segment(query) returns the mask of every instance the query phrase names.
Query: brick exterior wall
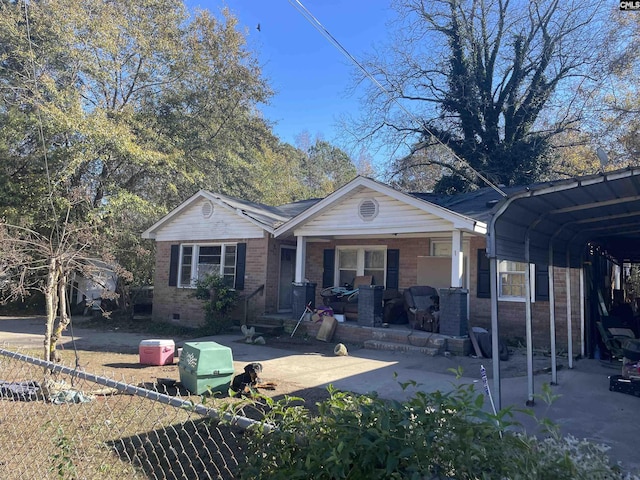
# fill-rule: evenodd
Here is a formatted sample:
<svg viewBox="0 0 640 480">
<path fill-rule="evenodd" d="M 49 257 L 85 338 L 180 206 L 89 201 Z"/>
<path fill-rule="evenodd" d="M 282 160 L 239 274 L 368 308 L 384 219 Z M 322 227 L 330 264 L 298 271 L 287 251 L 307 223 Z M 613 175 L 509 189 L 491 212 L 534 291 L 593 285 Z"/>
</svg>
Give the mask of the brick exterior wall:
<svg viewBox="0 0 640 480">
<path fill-rule="evenodd" d="M 247 242 L 245 282 L 244 290 L 240 291 L 240 298 L 239 305 L 233 315 L 236 320 L 242 319 L 244 315 L 244 296 L 249 295 L 261 285 L 265 285 L 264 293 L 253 296 L 249 302 L 248 309 L 248 315 L 260 315 L 271 308 L 273 302 L 277 300 L 277 281 L 273 284 L 273 271 L 277 277 L 279 270 L 279 253 L 273 254 L 280 249 L 275 245 L 280 243 L 266 237 L 261 239 L 235 239 L 225 240 L 225 243 Z M 157 250 L 154 279 L 153 319 L 157 321 L 165 321 L 193 327 L 201 325 L 204 320 L 204 314 L 202 302 L 192 297 L 194 289 L 172 287 L 168 286 L 170 255 L 171 245 L 179 242 L 157 242 Z M 216 241 L 216 239 L 196 242 L 201 244 Z M 180 320 L 174 319 L 177 314 Z"/>
<path fill-rule="evenodd" d="M 255 296 L 249 301 L 248 317 L 254 319 L 265 313 L 277 312 L 280 254 L 280 245 L 296 245 L 290 241 L 286 242 L 266 236 L 261 239 L 235 239 L 227 242 L 247 242 L 245 287 L 241 294 L 248 295 L 261 285 L 265 285 L 264 293 Z M 381 239 L 351 240 L 307 243 L 306 276 L 311 283 L 317 283 L 316 296 L 316 305 L 322 305 L 320 291 L 322 286 L 323 250 L 348 245 L 385 246 L 389 249 L 400 249 L 399 286 L 401 290 L 417 283 L 417 266 L 416 257 L 429 254 L 431 241 L 427 238 Z M 170 251 L 171 242 L 158 242 L 154 283 L 153 318 L 160 321 L 173 321 L 174 313 L 180 316 L 179 324 L 197 326 L 203 321 L 204 315 L 201 302 L 191 297 L 193 290 L 168 286 Z M 491 322 L 491 299 L 477 298 L 477 250 L 485 248 L 485 237 L 470 237 L 469 279 L 469 324 L 489 329 Z M 526 339 L 525 322 L 525 303 L 501 301 L 498 307 L 498 316 L 501 336 L 522 341 Z M 554 268 L 555 292 L 556 344 L 559 351 L 567 348 L 565 269 Z M 537 301 L 532 304 L 533 343 L 535 348 L 547 348 L 550 344 L 549 321 L 549 301 Z M 572 274 L 572 318 L 574 355 L 580 351 L 578 271 L 574 270 Z M 235 315 L 236 321 L 244 317 L 244 302 L 242 299 Z"/>
<path fill-rule="evenodd" d="M 469 261 L 470 275 L 469 301 L 470 311 L 469 325 L 491 329 L 491 300 L 487 298 L 477 298 L 477 251 L 486 247 L 485 237 L 472 237 L 470 243 L 470 257 Z M 525 302 L 501 301 L 498 304 L 498 321 L 501 336 L 509 339 L 522 341 L 523 346 L 526 342 Z M 567 351 L 567 324 L 566 305 L 567 293 L 565 273 L 566 269 L 555 267 L 554 271 L 555 319 L 556 347 L 558 351 Z M 548 348 L 550 344 L 550 333 L 549 329 L 550 313 L 550 305 L 548 301 L 534 301 L 532 305 L 532 335 L 534 348 Z M 572 321 L 573 352 L 574 356 L 580 353 L 580 323 L 579 272 L 574 268 L 571 273 Z"/>
<path fill-rule="evenodd" d="M 322 285 L 323 263 L 323 250 L 328 249 L 333 249 L 337 246 L 361 245 L 372 246 L 385 246 L 389 249 L 400 249 L 399 280 L 399 290 L 405 289 L 417 283 L 417 266 L 416 257 L 428 255 L 430 251 L 430 240 L 426 238 L 413 238 L 411 239 L 377 239 L 333 241 L 325 242 L 311 242 L 307 243 L 306 277 L 313 283 L 317 283 L 318 287 L 316 297 L 316 304 L 322 304 L 319 293 Z"/>
</svg>

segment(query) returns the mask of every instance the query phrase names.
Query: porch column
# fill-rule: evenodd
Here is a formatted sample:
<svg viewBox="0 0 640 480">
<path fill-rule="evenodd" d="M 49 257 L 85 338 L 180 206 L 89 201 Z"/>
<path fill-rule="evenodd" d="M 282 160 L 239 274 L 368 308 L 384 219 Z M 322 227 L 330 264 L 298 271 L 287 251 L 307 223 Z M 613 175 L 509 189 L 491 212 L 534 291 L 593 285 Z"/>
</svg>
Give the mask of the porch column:
<svg viewBox="0 0 640 480">
<path fill-rule="evenodd" d="M 461 288 L 463 284 L 464 261 L 463 257 L 462 232 L 458 229 L 454 229 L 452 232 L 452 255 L 451 278 L 451 288 Z"/>
<path fill-rule="evenodd" d="M 293 285 L 293 290 L 292 309 L 294 318 L 302 318 L 302 315 L 307 312 L 307 305 L 312 309 L 315 308 L 315 295 L 316 283 L 309 283 L 305 276 L 306 242 L 306 237 L 302 236 L 297 236 L 296 260 L 295 281 Z"/>
<path fill-rule="evenodd" d="M 296 258 L 295 283 L 299 284 L 304 283 L 306 266 L 305 267 L 306 251 L 306 237 L 302 236 L 297 236 Z"/>
</svg>

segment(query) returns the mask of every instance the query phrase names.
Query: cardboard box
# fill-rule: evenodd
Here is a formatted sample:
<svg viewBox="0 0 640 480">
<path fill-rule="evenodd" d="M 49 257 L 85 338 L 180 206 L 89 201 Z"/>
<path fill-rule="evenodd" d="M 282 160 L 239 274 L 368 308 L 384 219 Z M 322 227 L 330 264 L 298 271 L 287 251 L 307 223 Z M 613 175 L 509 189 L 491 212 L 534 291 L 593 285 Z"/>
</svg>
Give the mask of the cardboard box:
<svg viewBox="0 0 640 480">
<path fill-rule="evenodd" d="M 331 316 L 324 316 L 322 323 L 318 332 L 316 338 L 321 341 L 331 341 L 335 332 L 337 326 L 337 322 L 335 318 Z"/>
<path fill-rule="evenodd" d="M 156 365 L 163 365 L 172 364 L 175 350 L 175 344 L 173 340 L 157 339 L 142 340 L 139 345 L 139 364 Z"/>
</svg>

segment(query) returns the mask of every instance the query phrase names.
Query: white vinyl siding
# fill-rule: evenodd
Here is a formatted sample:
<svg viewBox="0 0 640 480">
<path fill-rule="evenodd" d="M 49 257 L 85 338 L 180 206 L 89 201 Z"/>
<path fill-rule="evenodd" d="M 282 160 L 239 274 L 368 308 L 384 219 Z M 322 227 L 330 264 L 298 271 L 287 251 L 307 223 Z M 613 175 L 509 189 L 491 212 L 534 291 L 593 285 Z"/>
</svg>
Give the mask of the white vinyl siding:
<svg viewBox="0 0 640 480">
<path fill-rule="evenodd" d="M 173 219 L 160 227 L 156 234 L 155 241 L 187 241 L 192 242 L 216 240 L 222 242 L 226 240 L 237 239 L 260 238 L 264 238 L 264 230 L 246 219 L 241 217 L 234 211 L 224 206 L 216 204 L 212 215 L 208 217 L 203 216 L 203 205 L 208 201 L 202 200 L 191 205 Z"/>
<path fill-rule="evenodd" d="M 363 234 L 388 235 L 403 233 L 438 232 L 449 231 L 453 228 L 453 223 L 434 214 L 419 209 L 414 206 L 380 194 L 368 189 L 364 189 L 338 202 L 316 217 L 311 219 L 295 230 L 295 235 L 302 236 L 323 236 L 329 232 L 333 235 L 353 236 Z M 375 218 L 364 220 L 359 216 L 361 202 L 371 199 L 376 201 L 378 208 L 378 212 Z"/>
</svg>

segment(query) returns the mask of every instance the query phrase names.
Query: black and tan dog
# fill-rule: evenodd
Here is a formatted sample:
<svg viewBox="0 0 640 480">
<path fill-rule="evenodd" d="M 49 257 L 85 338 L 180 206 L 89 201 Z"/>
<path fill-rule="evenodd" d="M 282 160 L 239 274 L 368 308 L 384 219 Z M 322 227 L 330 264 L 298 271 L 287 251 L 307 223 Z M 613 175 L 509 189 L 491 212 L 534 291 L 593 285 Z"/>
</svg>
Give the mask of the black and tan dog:
<svg viewBox="0 0 640 480">
<path fill-rule="evenodd" d="M 262 371 L 262 364 L 256 362 L 248 364 L 244 368 L 244 373 L 235 376 L 232 381 L 230 388 L 230 393 L 234 396 L 240 396 L 242 395 L 249 396 L 254 392 L 254 388 L 260 383 L 259 375 Z"/>
</svg>

